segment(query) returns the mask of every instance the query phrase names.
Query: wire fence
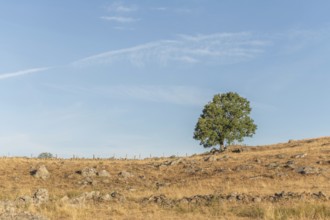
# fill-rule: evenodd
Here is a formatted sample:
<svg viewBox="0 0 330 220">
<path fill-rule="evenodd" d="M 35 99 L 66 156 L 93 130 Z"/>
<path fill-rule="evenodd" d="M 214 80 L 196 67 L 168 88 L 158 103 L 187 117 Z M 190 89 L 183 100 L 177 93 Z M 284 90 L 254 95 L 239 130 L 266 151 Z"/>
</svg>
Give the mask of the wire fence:
<svg viewBox="0 0 330 220">
<path fill-rule="evenodd" d="M 137 160 L 154 159 L 171 158 L 184 157 L 188 157 L 196 154 L 187 154 L 189 153 L 182 154 L 176 153 L 178 154 L 168 155 L 162 154 L 161 156 L 157 155 L 150 154 L 146 155 L 148 156 L 140 154 L 136 155 L 131 155 L 127 154 L 123 156 L 124 155 L 118 155 L 114 154 L 106 156 L 102 156 L 95 154 L 92 155 L 88 157 L 84 156 L 80 156 L 75 154 L 73 154 L 70 156 L 59 156 L 56 154 L 50 157 L 44 158 L 45 157 L 40 157 L 37 155 L 32 154 L 29 156 L 17 156 L 8 154 L 6 155 L 0 156 L 0 157 L 4 159 L 7 158 L 19 158 L 30 159 L 51 160 L 63 159 L 74 160 Z"/>
</svg>

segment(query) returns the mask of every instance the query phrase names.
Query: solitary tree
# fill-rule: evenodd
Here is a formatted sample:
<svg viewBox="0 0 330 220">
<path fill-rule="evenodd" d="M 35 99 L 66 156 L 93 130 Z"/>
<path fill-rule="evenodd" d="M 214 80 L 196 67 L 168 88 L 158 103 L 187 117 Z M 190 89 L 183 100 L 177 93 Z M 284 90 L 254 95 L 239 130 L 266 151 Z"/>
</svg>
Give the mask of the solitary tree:
<svg viewBox="0 0 330 220">
<path fill-rule="evenodd" d="M 42 159 L 53 158 L 53 155 L 51 153 L 47 152 L 42 152 L 44 153 L 40 153 L 38 156 L 38 158 Z"/>
<path fill-rule="evenodd" d="M 244 137 L 252 137 L 257 128 L 250 116 L 251 109 L 249 101 L 246 99 L 233 92 L 228 92 L 230 93 L 217 94 L 212 98 L 214 99 L 205 106 L 202 113 L 199 118 L 195 128 L 194 139 L 199 140 L 201 145 L 203 145 L 205 148 L 220 145 L 220 150 L 224 150 L 224 143 L 231 144 L 235 140 L 242 142 Z"/>
</svg>

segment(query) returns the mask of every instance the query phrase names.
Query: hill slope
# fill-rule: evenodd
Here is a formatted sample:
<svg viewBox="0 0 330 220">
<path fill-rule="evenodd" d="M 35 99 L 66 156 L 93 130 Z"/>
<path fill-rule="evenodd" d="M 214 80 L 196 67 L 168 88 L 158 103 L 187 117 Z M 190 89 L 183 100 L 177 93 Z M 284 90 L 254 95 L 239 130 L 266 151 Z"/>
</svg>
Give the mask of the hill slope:
<svg viewBox="0 0 330 220">
<path fill-rule="evenodd" d="M 142 160 L 121 160 L 53 159 L 5 158 L 0 159 L 0 196 L 0 219 L 132 219 L 257 219 L 330 219 L 330 137 L 321 138 L 293 141 L 286 143 L 266 146 L 252 147 L 232 146 L 225 152 L 221 153 L 217 152 L 181 158 L 154 158 Z"/>
</svg>

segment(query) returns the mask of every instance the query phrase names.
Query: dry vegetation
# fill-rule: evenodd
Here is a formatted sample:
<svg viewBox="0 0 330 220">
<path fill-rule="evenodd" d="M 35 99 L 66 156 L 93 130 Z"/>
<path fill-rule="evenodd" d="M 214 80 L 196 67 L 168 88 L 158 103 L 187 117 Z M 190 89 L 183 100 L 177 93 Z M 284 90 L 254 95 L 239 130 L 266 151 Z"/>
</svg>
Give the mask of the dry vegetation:
<svg viewBox="0 0 330 220">
<path fill-rule="evenodd" d="M 15 212 L 25 211 L 31 213 L 36 213 L 49 219 L 206 219 L 330 219 L 330 137 L 322 138 L 297 141 L 269 146 L 249 147 L 231 146 L 225 153 L 206 154 L 183 158 L 156 158 L 141 160 L 91 160 L 8 158 L 0 159 L 0 201 L 21 201 L 15 204 Z M 22 196 L 31 195 L 39 188 L 47 189 L 49 193 L 49 200 L 39 205 L 23 201 Z M 76 171 L 82 171 L 84 167 L 93 168 L 98 171 L 105 170 L 111 175 L 107 177 L 95 176 L 87 177 Z M 44 180 L 30 175 L 31 170 L 36 169 L 44 164 L 50 173 L 50 177 Z M 0 212 L 8 212 L 4 204 Z M 85 192 L 92 192 L 92 196 L 86 197 Z M 107 198 L 100 196 L 109 194 Z"/>
</svg>

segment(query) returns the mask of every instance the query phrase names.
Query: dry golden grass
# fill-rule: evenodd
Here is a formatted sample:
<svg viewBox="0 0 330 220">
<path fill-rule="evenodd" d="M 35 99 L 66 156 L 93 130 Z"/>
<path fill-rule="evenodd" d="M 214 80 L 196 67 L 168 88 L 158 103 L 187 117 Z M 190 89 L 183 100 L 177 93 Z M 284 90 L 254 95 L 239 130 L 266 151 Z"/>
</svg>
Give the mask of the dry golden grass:
<svg viewBox="0 0 330 220">
<path fill-rule="evenodd" d="M 38 213 L 51 219 L 196 219 L 330 219 L 330 200 L 324 201 L 308 200 L 253 203 L 225 202 L 213 202 L 207 205 L 181 204 L 175 204 L 171 206 L 164 206 L 153 203 L 141 203 L 142 199 L 155 195 L 163 194 L 168 198 L 174 200 L 197 195 L 241 193 L 261 196 L 283 191 L 290 192 L 322 192 L 329 196 L 330 192 L 330 137 L 323 138 L 294 141 L 288 143 L 256 147 L 247 147 L 233 146 L 226 152 L 214 155 L 218 160 L 214 161 L 203 161 L 208 155 L 200 155 L 184 158 L 185 162 L 180 164 L 165 166 L 158 166 L 167 161 L 177 160 L 178 158 L 157 158 L 141 160 L 124 160 L 50 159 L 4 158 L 0 159 L 0 200 L 14 200 L 21 195 L 31 195 L 36 189 L 44 188 L 49 191 L 50 201 L 40 206 L 29 205 L 22 209 L 34 213 Z M 113 201 L 103 202 L 90 201 L 79 205 L 73 205 L 60 200 L 65 196 L 73 198 L 90 191 L 99 191 L 103 193 L 110 193 L 115 191 L 125 196 L 126 202 Z M 110 173 L 111 177 L 92 177 L 98 181 L 96 185 L 82 185 L 77 183 L 85 178 L 75 172 L 85 167 L 93 167 L 99 170 L 105 169 Z M 319 174 L 303 175 L 291 169 L 282 167 L 288 160 L 294 160 L 297 167 L 302 166 L 311 166 L 323 170 Z M 41 165 L 45 165 L 51 174 L 50 178 L 46 180 L 38 179 L 30 175 L 30 170 Z M 135 175 L 129 179 L 120 177 L 118 173 L 125 170 Z M 230 150 L 238 147 L 247 149 L 241 153 L 234 153 Z M 304 158 L 291 158 L 300 153 L 308 153 Z M 279 168 L 268 168 L 269 163 L 279 163 Z"/>
</svg>

